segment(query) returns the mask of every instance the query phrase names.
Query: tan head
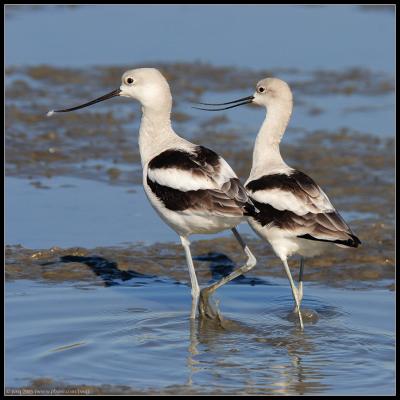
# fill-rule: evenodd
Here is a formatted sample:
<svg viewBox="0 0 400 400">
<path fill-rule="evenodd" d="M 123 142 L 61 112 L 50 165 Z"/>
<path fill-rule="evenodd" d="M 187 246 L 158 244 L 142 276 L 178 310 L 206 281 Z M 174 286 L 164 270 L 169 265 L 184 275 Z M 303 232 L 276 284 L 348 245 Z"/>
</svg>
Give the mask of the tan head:
<svg viewBox="0 0 400 400">
<path fill-rule="evenodd" d="M 120 87 L 120 96 L 132 98 L 137 100 L 141 103 L 143 107 L 153 109 L 161 109 L 170 108 L 172 103 L 172 98 L 169 85 L 167 81 L 160 71 L 154 68 L 142 68 L 126 71 L 122 77 L 122 83 Z"/>
<path fill-rule="evenodd" d="M 215 106 L 228 105 L 230 106 L 219 108 L 207 108 L 193 107 L 195 108 L 208 111 L 217 111 L 224 110 L 252 103 L 268 108 L 276 105 L 282 108 L 283 107 L 287 109 L 291 108 L 292 102 L 293 100 L 292 93 L 288 84 L 282 80 L 275 78 L 265 78 L 257 83 L 256 90 L 252 96 L 249 96 L 235 100 L 223 103 L 198 103 L 200 104 L 210 106 Z"/>
<path fill-rule="evenodd" d="M 144 108 L 161 113 L 170 112 L 172 105 L 172 97 L 168 83 L 160 71 L 154 68 L 141 68 L 126 71 L 122 77 L 122 83 L 120 88 L 89 102 L 72 108 L 51 111 L 46 115 L 50 116 L 55 112 L 68 112 L 77 110 L 117 96 L 128 97 L 139 101 Z"/>
<path fill-rule="evenodd" d="M 267 108 L 275 104 L 282 104 L 292 103 L 293 99 L 292 93 L 290 88 L 288 84 L 284 81 L 277 78 L 266 78 L 257 82 L 256 90 L 253 96 L 253 103 L 259 105 L 267 107 Z"/>
</svg>

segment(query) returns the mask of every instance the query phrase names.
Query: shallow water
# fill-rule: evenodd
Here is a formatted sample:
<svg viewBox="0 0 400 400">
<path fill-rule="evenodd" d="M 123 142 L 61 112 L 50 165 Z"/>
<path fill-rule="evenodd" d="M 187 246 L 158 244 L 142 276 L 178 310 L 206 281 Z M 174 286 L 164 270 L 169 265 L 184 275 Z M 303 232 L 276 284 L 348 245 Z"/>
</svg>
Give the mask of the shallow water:
<svg viewBox="0 0 400 400">
<path fill-rule="evenodd" d="M 81 282 L 70 284 L 46 284 L 23 280 L 7 283 L 6 319 L 7 361 L 6 384 L 8 388 L 25 386 L 41 377 L 51 378 L 55 388 L 58 382 L 67 382 L 71 385 L 101 385 L 105 383 L 129 386 L 133 392 L 166 393 L 170 391 L 176 394 L 193 393 L 282 394 L 393 394 L 394 370 L 394 294 L 385 290 L 356 291 L 330 288 L 312 284 L 307 284 L 304 307 L 317 313 L 319 318 L 316 323 L 306 323 L 304 332 L 288 317 L 293 302 L 286 280 L 274 278 L 268 280 L 268 285 L 228 285 L 219 292 L 220 307 L 226 321 L 224 330 L 212 324 L 190 324 L 188 316 L 190 303 L 190 288 L 185 285 L 176 285 L 174 281 L 137 278 L 116 286 L 100 287 Z"/>
<path fill-rule="evenodd" d="M 156 242 L 179 242 L 179 237 L 174 231 L 161 221 L 148 201 L 141 185 L 133 185 L 128 188 L 92 180 L 67 177 L 45 178 L 38 181 L 11 177 L 6 177 L 6 226 L 5 233 L 7 245 L 19 244 L 29 248 L 71 247 L 75 246 L 86 247 L 121 245 L 140 242 L 147 245 Z M 253 234 L 248 224 L 242 223 L 239 231 L 246 234 Z M 228 236 L 229 232 L 211 235 L 217 237 Z M 205 235 L 192 235 L 193 241 Z"/>
</svg>

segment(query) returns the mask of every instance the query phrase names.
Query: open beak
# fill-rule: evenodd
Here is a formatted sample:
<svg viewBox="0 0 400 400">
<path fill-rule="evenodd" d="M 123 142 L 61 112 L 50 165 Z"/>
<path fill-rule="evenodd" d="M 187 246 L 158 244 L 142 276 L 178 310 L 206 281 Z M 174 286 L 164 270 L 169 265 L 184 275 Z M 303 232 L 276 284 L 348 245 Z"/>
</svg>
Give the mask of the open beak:
<svg viewBox="0 0 400 400">
<path fill-rule="evenodd" d="M 198 103 L 198 104 L 210 106 L 217 106 L 233 104 L 233 105 L 227 107 L 217 108 L 210 108 L 192 107 L 192 108 L 209 111 L 217 111 L 224 110 L 232 108 L 251 103 L 254 99 L 254 96 L 249 96 L 243 98 L 228 102 L 222 103 Z"/>
<path fill-rule="evenodd" d="M 117 89 L 107 94 L 96 99 L 78 106 L 66 109 L 54 110 L 49 111 L 46 116 L 51 116 L 53 113 L 58 112 L 69 112 L 84 108 L 96 103 L 112 98 L 120 95 L 121 91 L 120 89 Z"/>
</svg>

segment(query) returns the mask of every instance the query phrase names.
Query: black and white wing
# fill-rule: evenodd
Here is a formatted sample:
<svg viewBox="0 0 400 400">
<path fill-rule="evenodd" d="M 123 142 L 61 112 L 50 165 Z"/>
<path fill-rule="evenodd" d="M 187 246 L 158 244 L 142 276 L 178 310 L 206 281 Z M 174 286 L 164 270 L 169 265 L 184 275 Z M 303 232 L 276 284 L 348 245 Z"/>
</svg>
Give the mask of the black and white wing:
<svg viewBox="0 0 400 400">
<path fill-rule="evenodd" d="M 260 212 L 253 217 L 263 226 L 277 227 L 291 232 L 297 237 L 310 240 L 325 241 L 356 248 L 361 242 L 352 232 L 346 223 L 333 206 L 324 192 L 311 178 L 302 172 L 290 169 L 287 174 L 283 173 L 266 175 L 247 183 L 246 188 L 255 206 Z"/>
<path fill-rule="evenodd" d="M 243 186 L 232 169 L 225 160 L 213 151 L 202 146 L 195 146 L 192 151 L 176 148 L 166 150 L 158 155 L 149 162 L 147 173 L 147 183 L 151 190 L 164 205 L 167 209 L 183 212 L 187 210 L 191 212 L 209 213 L 216 215 L 229 215 L 233 216 L 244 215 L 251 215 L 255 213 L 254 207 Z"/>
</svg>

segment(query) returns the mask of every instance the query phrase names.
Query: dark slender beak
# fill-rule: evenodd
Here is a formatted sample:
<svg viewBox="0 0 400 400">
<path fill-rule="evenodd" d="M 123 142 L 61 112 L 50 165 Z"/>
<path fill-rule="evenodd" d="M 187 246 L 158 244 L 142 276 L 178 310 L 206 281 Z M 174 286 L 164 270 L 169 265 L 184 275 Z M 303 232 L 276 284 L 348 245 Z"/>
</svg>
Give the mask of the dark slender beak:
<svg viewBox="0 0 400 400">
<path fill-rule="evenodd" d="M 69 112 L 84 108 L 99 102 L 115 97 L 120 95 L 121 91 L 120 89 L 117 89 L 107 94 L 96 99 L 78 106 L 66 109 L 54 110 L 49 111 L 46 115 L 50 116 L 55 112 Z"/>
<path fill-rule="evenodd" d="M 233 101 L 222 103 L 199 103 L 197 104 L 212 106 L 218 106 L 223 105 L 234 104 L 234 105 L 226 107 L 220 108 L 210 108 L 192 107 L 192 108 L 209 111 L 217 111 L 224 110 L 232 108 L 251 103 L 254 99 L 254 96 L 249 96 L 247 97 L 241 98 Z"/>
</svg>

